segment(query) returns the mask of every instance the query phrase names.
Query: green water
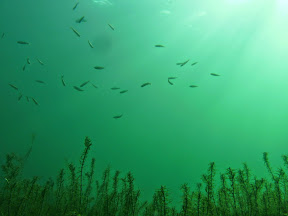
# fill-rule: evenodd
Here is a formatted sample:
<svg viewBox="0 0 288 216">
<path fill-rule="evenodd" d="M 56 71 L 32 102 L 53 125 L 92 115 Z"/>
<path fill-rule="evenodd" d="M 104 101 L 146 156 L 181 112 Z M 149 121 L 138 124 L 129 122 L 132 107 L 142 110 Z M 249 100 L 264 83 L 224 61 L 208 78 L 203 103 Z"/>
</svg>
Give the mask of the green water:
<svg viewBox="0 0 288 216">
<path fill-rule="evenodd" d="M 282 154 L 287 154 L 288 102 L 286 96 L 288 91 L 287 41 L 288 1 L 232 0 L 193 0 L 103 1 L 81 0 L 76 9 L 72 10 L 77 1 L 1 0 L 0 5 L 0 33 L 6 33 L 0 41 L 0 82 L 1 112 L 0 143 L 1 159 L 7 151 L 24 154 L 31 144 L 31 134 L 37 134 L 32 152 L 25 170 L 26 175 L 56 176 L 56 172 L 70 161 L 77 162 L 82 151 L 84 137 L 89 136 L 93 143 L 90 154 L 96 158 L 96 166 L 100 174 L 107 165 L 125 172 L 131 170 L 144 197 L 149 199 L 159 185 L 166 185 L 172 192 L 178 190 L 182 183 L 189 182 L 193 188 L 207 168 L 209 162 L 215 162 L 217 171 L 221 172 L 230 166 L 238 169 L 245 161 L 256 175 L 264 175 L 262 152 L 269 152 L 272 165 L 279 166 Z M 99 88 L 86 84 L 82 93 L 72 88 L 88 80 Z M 35 98 L 40 105 L 27 101 L 25 97 L 18 101 L 19 94 Z M 116 86 L 129 91 L 124 94 L 109 89 Z M 78 23 L 74 21 L 83 16 L 88 22 Z M 182 67 L 175 64 L 189 59 L 188 63 Z M 171 86 L 168 82 L 168 77 L 177 77 Z M 75 35 L 70 27 L 75 28 L 82 37 Z M 93 66 L 104 66 L 104 70 L 95 70 Z M 18 44 L 17 41 L 28 41 L 29 45 Z M 150 82 L 151 86 L 139 87 L 145 82 Z M 7 84 L 16 85 L 18 92 Z M 66 86 L 60 82 L 63 74 Z M 158 44 L 166 46 L 162 48 L 154 47 Z M 88 40 L 93 44 L 94 48 L 89 47 Z M 45 84 L 34 82 L 41 79 Z M 26 62 L 28 57 L 31 62 L 30 66 Z M 221 76 L 210 76 L 212 72 Z M 124 114 L 120 119 L 112 118 Z M 114 26 L 114 32 L 107 24 Z M 37 57 L 45 64 L 39 64 Z M 198 85 L 191 89 L 189 85 Z M 199 63 L 191 66 L 194 61 Z"/>
</svg>

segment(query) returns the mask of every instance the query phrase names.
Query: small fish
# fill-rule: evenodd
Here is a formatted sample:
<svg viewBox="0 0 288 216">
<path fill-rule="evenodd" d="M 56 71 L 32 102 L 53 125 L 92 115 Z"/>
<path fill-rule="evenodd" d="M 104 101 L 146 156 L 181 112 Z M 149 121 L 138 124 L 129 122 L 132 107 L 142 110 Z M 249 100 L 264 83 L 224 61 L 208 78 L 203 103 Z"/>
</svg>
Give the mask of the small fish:
<svg viewBox="0 0 288 216">
<path fill-rule="evenodd" d="M 17 90 L 19 89 L 15 86 L 11 84 L 9 84 L 13 89 Z"/>
<path fill-rule="evenodd" d="M 18 101 L 20 101 L 23 95 L 21 94 L 20 96 L 19 94 Z"/>
<path fill-rule="evenodd" d="M 82 87 L 83 87 L 89 83 L 91 81 L 87 81 L 83 83 L 79 86 Z"/>
<path fill-rule="evenodd" d="M 26 65 L 26 63 L 22 68 L 23 71 L 25 71 Z"/>
<path fill-rule="evenodd" d="M 122 94 L 128 92 L 128 90 L 123 90 L 118 93 Z"/>
<path fill-rule="evenodd" d="M 101 66 L 95 66 L 94 69 L 101 70 L 105 68 Z"/>
<path fill-rule="evenodd" d="M 193 88 L 198 87 L 197 85 L 190 85 L 189 87 Z"/>
<path fill-rule="evenodd" d="M 210 75 L 215 76 L 221 76 L 218 74 L 214 73 L 210 73 Z"/>
<path fill-rule="evenodd" d="M 42 61 L 37 58 L 37 60 L 41 65 L 45 65 L 44 64 Z"/>
<path fill-rule="evenodd" d="M 31 44 L 29 42 L 21 41 L 17 41 L 18 44 L 27 45 Z"/>
<path fill-rule="evenodd" d="M 64 75 L 61 76 L 61 81 L 63 86 L 67 86 L 66 85 L 64 81 Z"/>
<path fill-rule="evenodd" d="M 86 16 L 82 16 L 82 17 L 78 19 L 75 21 L 77 23 L 86 22 L 88 21 L 83 18 Z"/>
<path fill-rule="evenodd" d="M 90 84 L 95 88 L 99 88 L 97 86 L 92 83 Z"/>
<path fill-rule="evenodd" d="M 118 115 L 113 117 L 114 119 L 118 119 L 122 117 L 124 115 L 122 114 L 120 115 Z"/>
<path fill-rule="evenodd" d="M 72 87 L 78 91 L 85 91 L 76 86 L 74 86 Z"/>
<path fill-rule="evenodd" d="M 31 64 L 30 60 L 31 59 L 27 58 L 27 63 L 30 64 Z"/>
<path fill-rule="evenodd" d="M 112 87 L 111 90 L 119 90 L 121 88 L 117 87 Z"/>
<path fill-rule="evenodd" d="M 28 96 L 26 96 L 27 103 L 28 102 L 30 101 Z"/>
<path fill-rule="evenodd" d="M 35 104 L 35 105 L 39 105 L 37 101 L 33 98 L 31 98 Z"/>
<path fill-rule="evenodd" d="M 88 39 L 88 43 L 91 48 L 95 48 L 94 47 L 90 41 Z"/>
<path fill-rule="evenodd" d="M 36 80 L 34 81 L 42 84 L 45 84 L 45 82 L 41 80 Z"/>
<path fill-rule="evenodd" d="M 75 34 L 79 37 L 80 37 L 80 36 L 79 32 L 72 27 L 70 27 Z"/>
<path fill-rule="evenodd" d="M 72 9 L 75 10 L 77 7 L 79 3 L 78 1 Z"/>
<path fill-rule="evenodd" d="M 193 66 L 197 64 L 199 62 L 195 62 L 190 65 Z"/>
<path fill-rule="evenodd" d="M 3 39 L 5 35 L 5 33 L 2 33 L 1 39 Z"/>
<path fill-rule="evenodd" d="M 155 47 L 164 48 L 166 46 L 162 45 L 158 45 L 160 44 L 156 45 L 155 46 Z"/>
<path fill-rule="evenodd" d="M 177 79 L 177 77 L 168 77 L 168 80 L 175 79 Z"/>
<path fill-rule="evenodd" d="M 190 61 L 191 60 L 187 60 L 179 65 L 181 66 L 182 67 Z"/>
<path fill-rule="evenodd" d="M 175 85 L 169 80 L 171 79 L 168 79 L 168 83 L 171 85 Z"/>
<path fill-rule="evenodd" d="M 110 24 L 108 22 L 108 26 L 114 31 L 114 27 Z"/>
<path fill-rule="evenodd" d="M 148 82 L 143 84 L 142 83 L 141 87 L 144 87 L 148 85 L 150 85 L 152 84 Z"/>
</svg>

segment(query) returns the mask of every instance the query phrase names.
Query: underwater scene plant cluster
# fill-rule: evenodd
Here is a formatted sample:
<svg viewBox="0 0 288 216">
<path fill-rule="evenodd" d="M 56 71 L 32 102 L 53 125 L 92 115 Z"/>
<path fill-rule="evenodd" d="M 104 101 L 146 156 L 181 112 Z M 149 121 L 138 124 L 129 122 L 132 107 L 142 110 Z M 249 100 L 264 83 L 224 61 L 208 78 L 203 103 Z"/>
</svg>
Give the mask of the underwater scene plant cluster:
<svg viewBox="0 0 288 216">
<path fill-rule="evenodd" d="M 134 177 L 131 172 L 123 175 L 119 171 L 111 172 L 110 167 L 105 169 L 101 180 L 95 180 L 95 157 L 88 161 L 88 154 L 92 144 L 87 136 L 84 143 L 85 147 L 78 164 L 69 163 L 68 167 L 59 171 L 56 179 L 49 178 L 45 183 L 41 183 L 40 177 L 36 176 L 31 179 L 25 179 L 22 175 L 25 160 L 30 156 L 31 148 L 24 157 L 20 157 L 13 153 L 7 154 L 5 163 L 1 167 L 2 172 L 0 188 L 0 216 L 102 216 L 135 216 L 139 215 L 148 216 L 217 216 L 275 216 L 288 215 L 288 178 L 283 168 L 273 171 L 269 161 L 267 152 L 263 153 L 263 160 L 270 176 L 270 179 L 259 178 L 253 175 L 245 162 L 242 168 L 237 170 L 230 167 L 224 173 L 220 173 L 220 180 L 216 180 L 215 162 L 210 163 L 207 171 L 202 176 L 202 182 L 197 184 L 194 191 L 185 182 L 180 188 L 182 192 L 181 205 L 177 207 L 173 206 L 171 195 L 166 186 L 161 186 L 155 192 L 151 201 L 143 201 L 140 196 L 142 191 L 135 187 Z M 288 169 L 288 156 L 283 156 L 284 165 Z"/>
</svg>

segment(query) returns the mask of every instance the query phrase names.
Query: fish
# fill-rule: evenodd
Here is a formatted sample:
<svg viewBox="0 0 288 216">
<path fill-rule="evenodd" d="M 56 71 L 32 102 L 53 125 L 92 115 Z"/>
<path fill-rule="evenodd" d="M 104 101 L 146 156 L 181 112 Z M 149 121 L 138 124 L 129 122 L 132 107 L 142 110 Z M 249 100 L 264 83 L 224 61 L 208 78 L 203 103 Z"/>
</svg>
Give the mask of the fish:
<svg viewBox="0 0 288 216">
<path fill-rule="evenodd" d="M 108 22 L 108 26 L 114 31 L 114 27 L 110 24 Z"/>
<path fill-rule="evenodd" d="M 23 95 L 21 94 L 20 96 L 19 94 L 18 101 L 20 101 Z"/>
<path fill-rule="evenodd" d="M 190 61 L 189 59 L 185 61 L 186 62 L 180 63 L 181 68 L 182 67 Z"/>
<path fill-rule="evenodd" d="M 195 62 L 190 65 L 193 66 L 197 64 L 199 62 Z"/>
<path fill-rule="evenodd" d="M 177 79 L 177 77 L 168 77 L 168 80 L 175 79 Z"/>
<path fill-rule="evenodd" d="M 86 16 L 82 16 L 82 17 L 78 19 L 75 21 L 77 23 L 86 22 L 88 21 L 83 18 Z"/>
<path fill-rule="evenodd" d="M 63 86 L 67 86 L 66 85 L 63 78 L 64 78 L 64 75 L 61 76 L 61 81 Z"/>
<path fill-rule="evenodd" d="M 218 74 L 214 73 L 210 73 L 210 75 L 215 76 L 221 76 Z"/>
<path fill-rule="evenodd" d="M 171 79 L 168 79 L 168 83 L 171 85 L 175 85 L 169 80 Z"/>
<path fill-rule="evenodd" d="M 75 10 L 77 7 L 79 3 L 78 1 L 72 9 Z"/>
<path fill-rule="evenodd" d="M 28 102 L 30 101 L 28 96 L 26 96 L 27 103 Z"/>
<path fill-rule="evenodd" d="M 42 61 L 37 58 L 37 60 L 41 65 L 45 65 L 44 64 Z"/>
<path fill-rule="evenodd" d="M 82 87 L 83 87 L 89 83 L 91 81 L 87 81 L 83 83 L 79 86 Z"/>
<path fill-rule="evenodd" d="M 122 94 L 128 92 L 128 90 L 123 90 L 118 93 Z"/>
<path fill-rule="evenodd" d="M 193 88 L 198 87 L 197 85 L 190 85 L 189 87 Z"/>
<path fill-rule="evenodd" d="M 88 43 L 91 48 L 95 48 L 94 47 L 90 41 L 88 39 Z"/>
<path fill-rule="evenodd" d="M 101 66 L 95 66 L 94 69 L 101 70 L 105 68 Z"/>
<path fill-rule="evenodd" d="M 122 114 L 120 115 L 118 115 L 113 117 L 114 119 L 118 119 L 122 117 L 124 115 Z"/>
<path fill-rule="evenodd" d="M 18 90 L 18 88 L 12 84 L 9 84 L 13 89 Z"/>
<path fill-rule="evenodd" d="M 90 84 L 95 88 L 99 88 L 97 86 L 92 83 Z"/>
<path fill-rule="evenodd" d="M 78 91 L 85 91 L 76 86 L 74 86 L 72 87 Z"/>
<path fill-rule="evenodd" d="M 75 34 L 79 37 L 80 37 L 80 36 L 79 32 L 72 27 L 70 27 Z"/>
<path fill-rule="evenodd" d="M 26 65 L 26 63 L 22 68 L 23 71 L 25 71 Z"/>
<path fill-rule="evenodd" d="M 27 45 L 31 44 L 29 42 L 21 41 L 17 41 L 18 44 Z"/>
<path fill-rule="evenodd" d="M 31 98 L 35 104 L 35 105 L 39 105 L 37 101 L 33 98 Z"/>
<path fill-rule="evenodd" d="M 148 82 L 143 84 L 142 83 L 141 87 L 144 87 L 148 85 L 150 85 L 152 84 Z"/>
<path fill-rule="evenodd" d="M 1 39 L 3 39 L 5 35 L 5 33 L 2 33 Z"/>
<path fill-rule="evenodd" d="M 34 81 L 42 84 L 45 84 L 45 82 L 41 80 L 36 80 Z"/>
<path fill-rule="evenodd" d="M 155 47 L 162 48 L 166 47 L 163 45 L 158 45 L 160 44 L 156 45 L 155 46 Z"/>
<path fill-rule="evenodd" d="M 27 63 L 30 64 L 31 64 L 30 60 L 31 59 L 27 58 Z"/>
<path fill-rule="evenodd" d="M 121 88 L 117 87 L 112 87 L 111 90 L 119 90 Z"/>
</svg>

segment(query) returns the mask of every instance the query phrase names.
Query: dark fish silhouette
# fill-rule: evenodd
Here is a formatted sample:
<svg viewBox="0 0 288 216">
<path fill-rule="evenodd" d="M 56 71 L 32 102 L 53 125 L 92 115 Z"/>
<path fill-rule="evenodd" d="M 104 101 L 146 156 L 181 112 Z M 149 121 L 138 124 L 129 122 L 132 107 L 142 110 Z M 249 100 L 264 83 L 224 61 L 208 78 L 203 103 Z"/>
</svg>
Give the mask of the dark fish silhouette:
<svg viewBox="0 0 288 216">
<path fill-rule="evenodd" d="M 166 47 L 163 45 L 157 44 L 159 45 L 155 45 L 155 47 L 162 48 Z"/>
<path fill-rule="evenodd" d="M 86 16 L 82 16 L 82 17 L 78 19 L 75 21 L 77 23 L 86 22 L 88 21 L 83 18 Z"/>
<path fill-rule="evenodd" d="M 31 44 L 29 42 L 21 41 L 17 41 L 18 44 L 27 45 Z"/>
<path fill-rule="evenodd" d="M 128 92 L 128 90 L 123 90 L 118 93 L 122 94 Z"/>
<path fill-rule="evenodd" d="M 122 117 L 124 115 L 122 114 L 120 115 L 118 115 L 113 117 L 114 119 L 118 119 Z"/>
<path fill-rule="evenodd" d="M 184 62 L 180 63 L 176 63 L 176 65 L 180 65 L 182 67 L 190 61 L 190 59 L 189 59 Z"/>
<path fill-rule="evenodd" d="M 26 63 L 22 68 L 23 71 L 25 71 L 26 65 Z"/>
<path fill-rule="evenodd" d="M 90 41 L 88 39 L 88 43 L 91 48 L 95 48 L 94 47 Z"/>
<path fill-rule="evenodd" d="M 77 7 L 79 3 L 78 1 L 72 9 L 75 10 Z"/>
<path fill-rule="evenodd" d="M 30 60 L 31 59 L 27 58 L 27 63 L 30 64 L 31 64 Z"/>
<path fill-rule="evenodd" d="M 210 75 L 215 76 L 221 76 L 218 74 L 214 73 L 210 73 Z"/>
<path fill-rule="evenodd" d="M 5 35 L 5 33 L 3 33 L 1 37 L 1 39 L 3 39 Z"/>
<path fill-rule="evenodd" d="M 150 85 L 152 84 L 148 82 L 143 84 L 142 83 L 141 87 L 144 87 L 148 85 Z"/>
<path fill-rule="evenodd" d="M 76 86 L 74 86 L 72 87 L 78 91 L 85 91 Z"/>
<path fill-rule="evenodd" d="M 22 94 L 18 97 L 18 101 L 20 101 L 23 95 Z"/>
<path fill-rule="evenodd" d="M 94 69 L 101 70 L 105 68 L 101 66 L 95 66 Z"/>
<path fill-rule="evenodd" d="M 35 82 L 43 84 L 45 84 L 45 82 L 41 80 L 35 80 Z"/>
<path fill-rule="evenodd" d="M 112 87 L 111 90 L 119 90 L 121 88 L 117 87 Z"/>
<path fill-rule="evenodd" d="M 33 98 L 32 99 L 35 104 L 35 105 L 39 105 L 37 101 Z"/>
<path fill-rule="evenodd" d="M 70 27 L 75 34 L 79 37 L 80 37 L 80 36 L 79 32 L 72 27 Z"/>
<path fill-rule="evenodd" d="M 113 26 L 112 25 L 108 23 L 108 26 L 114 31 L 115 30 Z"/>
<path fill-rule="evenodd" d="M 42 61 L 37 58 L 37 60 L 41 65 L 45 65 L 44 64 Z"/>
<path fill-rule="evenodd" d="M 13 89 L 17 90 L 19 89 L 15 86 L 11 84 L 9 84 Z"/>
<path fill-rule="evenodd" d="M 197 64 L 199 62 L 195 62 L 190 65 L 193 66 Z"/>
<path fill-rule="evenodd" d="M 64 81 L 64 75 L 61 76 L 61 81 L 63 86 L 67 86 L 66 85 Z"/>
<path fill-rule="evenodd" d="M 99 88 L 97 86 L 92 83 L 90 84 L 95 88 Z"/>
<path fill-rule="evenodd" d="M 175 85 L 169 80 L 171 79 L 168 79 L 168 83 L 171 85 Z"/>
<path fill-rule="evenodd" d="M 87 81 L 83 83 L 79 86 L 82 87 L 83 87 L 89 83 L 91 81 Z"/>
<path fill-rule="evenodd" d="M 168 80 L 175 79 L 178 77 L 168 77 Z"/>
<path fill-rule="evenodd" d="M 190 85 L 189 87 L 193 88 L 198 87 L 197 85 Z"/>
</svg>

